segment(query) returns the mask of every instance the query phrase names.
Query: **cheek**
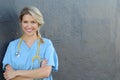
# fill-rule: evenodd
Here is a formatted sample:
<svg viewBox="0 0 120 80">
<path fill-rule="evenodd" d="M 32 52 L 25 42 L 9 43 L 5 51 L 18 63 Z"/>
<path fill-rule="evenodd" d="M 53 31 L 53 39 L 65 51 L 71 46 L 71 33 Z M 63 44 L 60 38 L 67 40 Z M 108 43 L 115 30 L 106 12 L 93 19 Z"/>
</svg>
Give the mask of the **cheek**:
<svg viewBox="0 0 120 80">
<path fill-rule="evenodd" d="M 21 28 L 24 32 L 26 27 L 25 26 L 25 25 L 21 24 Z"/>
<path fill-rule="evenodd" d="M 24 30 L 25 26 L 23 25 L 21 25 L 22 30 Z"/>
<path fill-rule="evenodd" d="M 40 27 L 36 24 L 35 26 L 34 24 L 34 29 L 38 30 L 39 28 Z"/>
<path fill-rule="evenodd" d="M 27 26 L 27 24 L 23 23 L 21 23 L 22 28 L 23 27 Z"/>
</svg>

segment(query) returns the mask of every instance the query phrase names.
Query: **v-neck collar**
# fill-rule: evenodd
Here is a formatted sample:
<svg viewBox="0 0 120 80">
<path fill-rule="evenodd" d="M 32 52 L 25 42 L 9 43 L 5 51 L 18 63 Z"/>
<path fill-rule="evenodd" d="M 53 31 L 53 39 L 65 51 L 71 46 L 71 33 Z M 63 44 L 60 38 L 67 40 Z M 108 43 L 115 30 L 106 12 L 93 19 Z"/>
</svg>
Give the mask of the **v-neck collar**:
<svg viewBox="0 0 120 80">
<path fill-rule="evenodd" d="M 34 48 L 34 46 L 38 43 L 38 39 L 36 39 L 32 45 L 31 46 L 31 47 L 28 46 L 24 40 L 22 40 L 22 41 L 26 48 L 30 50 Z"/>
</svg>

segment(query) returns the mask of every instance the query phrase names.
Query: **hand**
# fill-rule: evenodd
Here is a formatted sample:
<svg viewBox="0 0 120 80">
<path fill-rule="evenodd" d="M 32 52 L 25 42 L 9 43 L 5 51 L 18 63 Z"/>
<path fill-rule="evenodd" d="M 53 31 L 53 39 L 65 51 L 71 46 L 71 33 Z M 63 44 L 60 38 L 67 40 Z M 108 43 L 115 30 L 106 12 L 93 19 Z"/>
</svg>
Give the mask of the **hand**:
<svg viewBox="0 0 120 80">
<path fill-rule="evenodd" d="M 10 80 L 15 77 L 16 77 L 15 69 L 14 71 L 12 67 L 13 66 L 7 65 L 6 67 L 6 71 L 3 73 L 4 77 L 6 80 Z"/>
<path fill-rule="evenodd" d="M 47 60 L 45 58 L 42 62 L 41 67 L 45 67 L 47 64 Z"/>
<path fill-rule="evenodd" d="M 12 66 L 10 66 L 9 63 L 6 67 L 6 71 L 8 71 L 13 70 Z"/>
</svg>

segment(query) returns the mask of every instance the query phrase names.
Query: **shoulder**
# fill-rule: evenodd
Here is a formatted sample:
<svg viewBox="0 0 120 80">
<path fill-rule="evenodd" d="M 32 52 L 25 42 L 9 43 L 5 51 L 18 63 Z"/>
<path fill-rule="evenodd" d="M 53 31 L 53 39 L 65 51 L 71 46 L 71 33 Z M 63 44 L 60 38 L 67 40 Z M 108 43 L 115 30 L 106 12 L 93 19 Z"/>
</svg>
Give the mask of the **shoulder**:
<svg viewBox="0 0 120 80">
<path fill-rule="evenodd" d="M 52 44 L 52 41 L 51 40 L 47 38 L 43 38 L 44 42 L 44 44 Z"/>
<path fill-rule="evenodd" d="M 44 42 L 43 45 L 47 47 L 51 46 L 52 48 L 53 46 L 53 44 L 51 40 L 47 38 L 43 38 Z"/>
<path fill-rule="evenodd" d="M 17 43 L 18 45 L 18 43 L 20 39 L 19 37 L 18 39 L 17 39 L 10 41 L 9 45 L 11 45 L 15 46 Z"/>
</svg>

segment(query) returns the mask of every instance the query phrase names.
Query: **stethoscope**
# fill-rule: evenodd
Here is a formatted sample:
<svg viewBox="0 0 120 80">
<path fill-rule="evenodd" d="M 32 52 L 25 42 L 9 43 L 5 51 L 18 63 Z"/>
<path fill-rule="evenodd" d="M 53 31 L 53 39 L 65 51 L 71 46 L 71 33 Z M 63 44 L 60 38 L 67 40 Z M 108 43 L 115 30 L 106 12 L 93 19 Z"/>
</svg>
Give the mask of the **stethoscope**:
<svg viewBox="0 0 120 80">
<path fill-rule="evenodd" d="M 40 39 L 38 42 L 36 53 L 36 55 L 32 57 L 32 62 L 31 69 L 32 69 L 34 65 L 34 61 L 37 59 L 39 64 L 40 63 L 43 61 L 41 57 L 39 56 L 40 48 Z M 18 49 L 16 53 L 15 54 L 16 57 L 20 57 L 20 47 L 22 43 L 22 37 L 21 37 L 19 42 L 18 45 Z M 40 65 L 41 67 L 41 64 Z"/>
</svg>

